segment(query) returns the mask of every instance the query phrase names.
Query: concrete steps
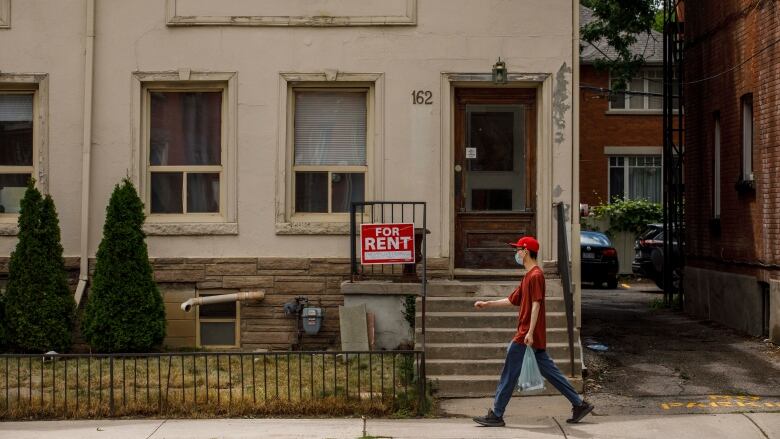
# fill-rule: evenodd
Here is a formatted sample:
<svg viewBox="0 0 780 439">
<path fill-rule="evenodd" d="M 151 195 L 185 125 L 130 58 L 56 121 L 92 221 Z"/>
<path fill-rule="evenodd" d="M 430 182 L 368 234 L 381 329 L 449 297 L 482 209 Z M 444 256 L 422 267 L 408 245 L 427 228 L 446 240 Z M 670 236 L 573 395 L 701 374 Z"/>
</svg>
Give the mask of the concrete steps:
<svg viewBox="0 0 780 439">
<path fill-rule="evenodd" d="M 428 378 L 433 381 L 439 397 L 493 397 L 496 388 L 508 345 L 516 332 L 518 313 L 518 307 L 491 308 L 478 310 L 473 307 L 475 300 L 494 300 L 503 298 L 516 286 L 517 282 L 469 282 L 447 281 L 436 285 L 429 293 L 434 292 L 426 301 L 426 364 Z M 567 377 L 571 370 L 564 301 L 562 297 L 546 297 L 547 352 Z M 570 381 L 580 392 L 582 388 L 582 353 L 578 335 L 575 331 L 574 350 L 574 373 L 576 377 Z M 416 321 L 416 347 L 420 349 L 422 320 L 421 299 L 418 299 Z M 548 384 L 547 389 L 539 394 L 554 394 L 558 392 Z"/>
<path fill-rule="evenodd" d="M 498 383 L 498 375 L 449 375 L 435 376 L 429 375 L 428 378 L 433 381 L 436 394 L 442 397 L 493 397 Z M 535 392 L 531 395 L 559 395 L 558 391 L 547 382 L 546 387 L 543 391 Z M 578 392 L 582 392 L 582 377 L 571 378 L 566 376 Z M 516 391 L 513 396 L 528 396 L 517 392 Z"/>
</svg>

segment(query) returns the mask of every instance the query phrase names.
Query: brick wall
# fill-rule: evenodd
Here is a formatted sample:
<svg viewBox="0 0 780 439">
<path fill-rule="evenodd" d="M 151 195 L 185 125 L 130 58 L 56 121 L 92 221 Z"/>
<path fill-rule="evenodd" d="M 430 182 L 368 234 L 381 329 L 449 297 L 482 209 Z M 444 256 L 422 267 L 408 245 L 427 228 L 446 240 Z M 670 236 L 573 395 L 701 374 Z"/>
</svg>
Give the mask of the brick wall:
<svg viewBox="0 0 780 439">
<path fill-rule="evenodd" d="M 609 98 L 607 94 L 584 88 L 580 92 L 581 96 L 580 105 L 580 194 L 581 202 L 593 206 L 607 202 L 609 196 L 608 183 L 608 159 L 604 152 L 604 146 L 663 146 L 662 116 L 641 114 L 607 114 L 609 107 Z M 589 65 L 582 65 L 580 72 L 581 85 L 598 87 L 604 89 L 609 89 L 609 76 L 607 72 L 597 70 Z"/>
<path fill-rule="evenodd" d="M 780 274 L 771 265 L 780 263 L 780 134 L 780 107 L 777 102 L 780 83 L 780 43 L 780 5 L 775 0 L 725 0 L 718 2 L 695 0 L 686 2 L 686 88 L 686 166 L 685 170 L 687 241 L 690 265 L 735 271 L 733 265 L 737 260 L 744 264 L 740 271 L 747 271 L 765 281 Z M 741 174 L 741 96 L 753 93 L 754 132 L 753 166 L 756 183 L 755 191 L 737 191 L 735 185 Z M 721 209 L 720 234 L 710 225 L 713 214 L 713 176 L 714 112 L 720 112 L 721 138 Z"/>
</svg>

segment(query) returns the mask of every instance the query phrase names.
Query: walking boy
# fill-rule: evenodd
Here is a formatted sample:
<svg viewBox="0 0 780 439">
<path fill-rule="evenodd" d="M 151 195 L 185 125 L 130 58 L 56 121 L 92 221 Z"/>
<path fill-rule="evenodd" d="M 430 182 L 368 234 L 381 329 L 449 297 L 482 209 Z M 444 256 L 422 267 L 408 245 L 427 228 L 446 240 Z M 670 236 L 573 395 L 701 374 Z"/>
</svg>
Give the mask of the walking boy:
<svg viewBox="0 0 780 439">
<path fill-rule="evenodd" d="M 535 238 L 526 236 L 509 245 L 516 247 L 515 261 L 525 267 L 527 271 L 521 283 L 508 298 L 494 301 L 476 301 L 474 307 L 480 309 L 488 307 L 519 306 L 519 311 L 517 332 L 510 344 L 497 388 L 493 408 L 488 411 L 487 415 L 473 418 L 476 423 L 489 427 L 501 427 L 505 425 L 503 418 L 504 412 L 514 390 L 521 371 L 525 349 L 530 348 L 534 349 L 535 356 L 542 376 L 572 403 L 572 417 L 566 421 L 575 424 L 592 411 L 594 406 L 583 400 L 557 367 L 546 352 L 545 295 L 545 281 L 543 272 L 537 264 L 539 244 Z"/>
</svg>

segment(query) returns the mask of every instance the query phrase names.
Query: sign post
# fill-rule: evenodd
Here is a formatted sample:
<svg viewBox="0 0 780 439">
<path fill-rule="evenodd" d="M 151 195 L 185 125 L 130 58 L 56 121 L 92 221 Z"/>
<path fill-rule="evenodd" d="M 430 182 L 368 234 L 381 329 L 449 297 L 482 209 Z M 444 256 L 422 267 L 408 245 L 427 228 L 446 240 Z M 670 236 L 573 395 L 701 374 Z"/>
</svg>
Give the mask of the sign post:
<svg viewBox="0 0 780 439">
<path fill-rule="evenodd" d="M 366 265 L 397 264 L 404 264 L 415 263 L 414 223 L 389 223 L 387 224 L 361 224 L 360 240 L 361 256 L 361 264 Z"/>
</svg>

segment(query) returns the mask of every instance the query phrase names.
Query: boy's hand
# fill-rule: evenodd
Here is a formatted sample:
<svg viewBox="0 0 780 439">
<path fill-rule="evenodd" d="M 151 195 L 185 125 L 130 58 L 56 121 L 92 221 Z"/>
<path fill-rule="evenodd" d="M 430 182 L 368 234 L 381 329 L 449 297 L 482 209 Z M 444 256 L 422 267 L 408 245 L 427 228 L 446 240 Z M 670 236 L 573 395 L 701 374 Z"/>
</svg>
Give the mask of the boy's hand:
<svg viewBox="0 0 780 439">
<path fill-rule="evenodd" d="M 476 309 L 480 309 L 484 308 L 488 306 L 488 302 L 484 301 L 477 301 L 473 304 Z"/>
<path fill-rule="evenodd" d="M 532 346 L 534 339 L 533 341 L 533 336 L 531 332 L 528 332 L 524 339 L 524 343 L 528 346 Z"/>
</svg>

